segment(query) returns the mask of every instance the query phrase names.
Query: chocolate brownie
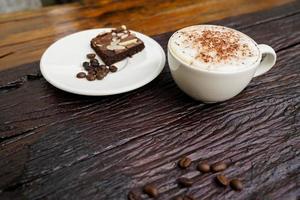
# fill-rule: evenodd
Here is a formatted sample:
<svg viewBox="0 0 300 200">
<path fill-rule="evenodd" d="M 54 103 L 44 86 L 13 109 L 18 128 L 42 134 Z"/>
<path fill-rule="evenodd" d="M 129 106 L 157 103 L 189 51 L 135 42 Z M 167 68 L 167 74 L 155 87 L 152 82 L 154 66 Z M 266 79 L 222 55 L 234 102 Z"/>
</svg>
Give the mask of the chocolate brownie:
<svg viewBox="0 0 300 200">
<path fill-rule="evenodd" d="M 91 46 L 98 55 L 106 65 L 111 65 L 128 57 L 130 57 L 135 54 L 141 51 L 145 48 L 144 43 L 132 33 L 123 25 L 124 26 L 118 27 L 120 28 L 113 29 L 109 32 L 104 33 L 97 36 L 91 40 Z"/>
</svg>

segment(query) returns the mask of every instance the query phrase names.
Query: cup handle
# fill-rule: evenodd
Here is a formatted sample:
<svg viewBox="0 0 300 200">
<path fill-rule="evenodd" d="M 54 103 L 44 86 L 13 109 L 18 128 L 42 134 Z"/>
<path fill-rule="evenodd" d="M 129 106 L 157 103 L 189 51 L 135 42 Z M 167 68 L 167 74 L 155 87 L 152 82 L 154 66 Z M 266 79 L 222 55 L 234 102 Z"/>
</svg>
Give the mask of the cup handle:
<svg viewBox="0 0 300 200">
<path fill-rule="evenodd" d="M 271 69 L 274 65 L 277 57 L 275 52 L 273 48 L 267 45 L 263 44 L 259 44 L 258 47 L 262 55 L 262 58 L 258 67 L 254 75 L 254 77 L 260 76 L 261 75 L 265 73 Z"/>
</svg>

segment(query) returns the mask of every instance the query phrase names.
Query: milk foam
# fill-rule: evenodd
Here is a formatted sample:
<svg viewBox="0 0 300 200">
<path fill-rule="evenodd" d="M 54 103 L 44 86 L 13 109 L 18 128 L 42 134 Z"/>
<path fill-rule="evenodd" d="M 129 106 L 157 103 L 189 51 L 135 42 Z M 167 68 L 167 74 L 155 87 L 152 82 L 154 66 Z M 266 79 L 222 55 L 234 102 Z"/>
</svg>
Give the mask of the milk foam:
<svg viewBox="0 0 300 200">
<path fill-rule="evenodd" d="M 231 72 L 237 71 L 250 66 L 259 60 L 259 51 L 256 43 L 249 37 L 242 33 L 226 27 L 210 25 L 200 25 L 198 26 L 193 26 L 182 29 L 174 33 L 170 39 L 169 43 L 169 47 L 172 54 L 182 61 L 197 68 L 210 71 Z"/>
</svg>

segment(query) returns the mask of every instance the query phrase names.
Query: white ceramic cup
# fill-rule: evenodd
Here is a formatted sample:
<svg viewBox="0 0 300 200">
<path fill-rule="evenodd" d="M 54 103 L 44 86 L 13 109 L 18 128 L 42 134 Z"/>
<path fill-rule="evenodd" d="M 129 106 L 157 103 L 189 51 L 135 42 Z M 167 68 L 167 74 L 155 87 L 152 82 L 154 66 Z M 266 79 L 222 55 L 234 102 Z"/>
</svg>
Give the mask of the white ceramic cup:
<svg viewBox="0 0 300 200">
<path fill-rule="evenodd" d="M 249 83 L 253 77 L 256 77 L 265 73 L 272 68 L 276 61 L 276 54 L 273 48 L 267 45 L 263 44 L 257 45 L 254 40 L 249 37 L 257 46 L 259 51 L 258 59 L 255 63 L 245 67 L 241 70 L 232 72 L 225 72 L 205 70 L 195 66 L 189 64 L 180 59 L 174 54 L 170 48 L 170 39 L 168 45 L 168 61 L 171 73 L 174 80 L 180 89 L 193 98 L 197 100 L 200 100 L 206 103 L 212 103 L 224 101 L 229 99 L 235 96 L 241 92 Z M 215 26 L 213 25 L 196 25 L 199 26 Z"/>
</svg>

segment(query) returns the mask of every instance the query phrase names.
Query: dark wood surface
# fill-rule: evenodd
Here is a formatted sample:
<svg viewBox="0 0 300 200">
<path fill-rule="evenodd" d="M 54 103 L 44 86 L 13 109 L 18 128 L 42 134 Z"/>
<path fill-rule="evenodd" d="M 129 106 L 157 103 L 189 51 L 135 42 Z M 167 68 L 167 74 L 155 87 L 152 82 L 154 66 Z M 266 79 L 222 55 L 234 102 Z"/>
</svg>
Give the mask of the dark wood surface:
<svg viewBox="0 0 300 200">
<path fill-rule="evenodd" d="M 59 90 L 48 84 L 40 74 L 38 62 L 0 72 L 0 144 L 0 199 L 124 199 L 131 188 L 138 190 L 146 183 L 153 183 L 158 186 L 160 194 L 159 199 L 170 199 L 179 194 L 192 194 L 198 199 L 277 200 L 298 200 L 300 195 L 300 35 L 300 3 L 298 2 L 269 11 L 226 19 L 215 23 L 235 28 L 251 36 L 259 43 L 266 43 L 274 47 L 278 56 L 277 64 L 270 72 L 253 80 L 243 92 L 231 100 L 222 103 L 207 105 L 193 100 L 180 91 L 173 82 L 167 66 L 161 74 L 150 84 L 129 93 L 106 97 L 87 97 L 70 94 Z M 211 163 L 218 161 L 225 161 L 231 166 L 223 173 L 231 178 L 241 178 L 245 186 L 243 191 L 235 192 L 228 188 L 224 189 L 216 186 L 213 181 L 216 174 L 201 174 L 195 170 L 196 164 L 202 160 L 206 160 Z M 189 189 L 179 189 L 176 184 L 176 179 L 181 176 L 191 177 L 196 183 Z M 190 169 L 184 170 L 177 169 L 176 162 L 184 155 L 189 156 L 194 161 Z M 166 33 L 154 37 L 164 48 L 171 33 Z"/>
<path fill-rule="evenodd" d="M 68 34 L 87 29 L 118 26 L 125 23 L 130 29 L 142 32 L 148 35 L 155 35 L 176 30 L 183 27 L 195 24 L 204 23 L 209 21 L 218 20 L 226 17 L 239 15 L 267 9 L 286 4 L 296 0 L 192 0 L 82 0 L 82 4 L 76 3 L 60 6 L 47 7 L 33 11 L 27 11 L 0 15 L 0 71 L 18 66 L 22 64 L 33 62 L 39 59 L 47 47 L 55 41 Z"/>
</svg>

